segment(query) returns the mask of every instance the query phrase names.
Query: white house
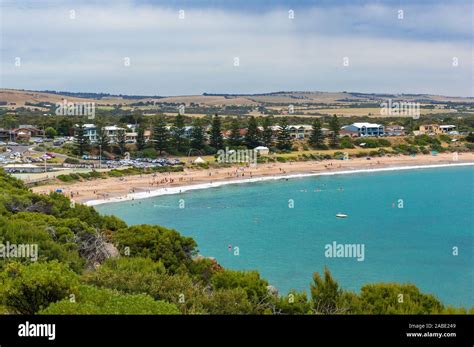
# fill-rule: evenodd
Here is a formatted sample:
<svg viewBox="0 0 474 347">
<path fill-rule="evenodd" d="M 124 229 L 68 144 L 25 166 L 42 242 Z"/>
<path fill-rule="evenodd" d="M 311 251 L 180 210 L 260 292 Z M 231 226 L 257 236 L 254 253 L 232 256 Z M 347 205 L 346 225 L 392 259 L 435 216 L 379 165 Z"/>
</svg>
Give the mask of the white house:
<svg viewBox="0 0 474 347">
<path fill-rule="evenodd" d="M 361 137 L 370 136 L 383 136 L 384 134 L 384 126 L 379 124 L 363 122 L 359 122 L 361 123 L 354 123 L 350 125 L 344 126 L 341 128 L 343 133 L 344 132 L 353 133 L 357 136 Z"/>
</svg>

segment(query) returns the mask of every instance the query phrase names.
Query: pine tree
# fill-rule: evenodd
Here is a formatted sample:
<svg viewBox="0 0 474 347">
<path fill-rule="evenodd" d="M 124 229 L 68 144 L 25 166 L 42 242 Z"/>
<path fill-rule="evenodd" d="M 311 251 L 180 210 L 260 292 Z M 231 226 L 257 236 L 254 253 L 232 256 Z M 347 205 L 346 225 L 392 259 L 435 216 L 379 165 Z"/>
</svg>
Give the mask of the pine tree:
<svg viewBox="0 0 474 347">
<path fill-rule="evenodd" d="M 312 127 L 312 131 L 308 142 L 309 142 L 310 146 L 317 149 L 321 149 L 324 148 L 324 135 L 322 129 L 321 122 L 317 119 L 313 121 Z"/>
<path fill-rule="evenodd" d="M 257 121 L 254 116 L 249 117 L 247 133 L 244 141 L 247 147 L 252 149 L 256 147 L 260 144 L 259 141 L 259 137 L 258 126 Z"/>
<path fill-rule="evenodd" d="M 144 149 L 146 144 L 144 132 L 145 132 L 145 127 L 143 123 L 139 125 L 137 133 L 137 143 L 136 141 L 137 150 L 141 151 L 142 150 Z"/>
<path fill-rule="evenodd" d="M 228 140 L 229 144 L 232 146 L 239 146 L 243 143 L 242 142 L 238 120 L 235 118 L 233 118 L 231 123 L 230 134 Z"/>
<path fill-rule="evenodd" d="M 205 139 L 204 128 L 200 119 L 195 119 L 194 123 L 193 121 L 193 126 L 191 134 L 191 146 L 193 149 L 202 150 L 205 146 Z"/>
<path fill-rule="evenodd" d="M 331 274 L 327 268 L 325 268 L 324 273 L 324 279 L 317 273 L 313 273 L 313 282 L 315 283 L 310 285 L 310 289 L 314 312 L 322 314 L 332 314 L 341 313 L 340 300 L 342 291 L 339 287 L 338 283 L 334 279 Z"/>
<path fill-rule="evenodd" d="M 186 142 L 185 133 L 185 124 L 184 117 L 182 114 L 178 114 L 175 118 L 174 123 L 172 130 L 172 140 L 173 144 L 175 147 L 176 151 L 180 152 L 181 154 L 185 149 Z"/>
<path fill-rule="evenodd" d="M 264 146 L 271 147 L 273 143 L 273 132 L 271 127 L 272 125 L 272 121 L 270 117 L 265 117 L 263 121 L 263 130 L 261 136 L 261 142 L 262 142 Z"/>
<path fill-rule="evenodd" d="M 338 119 L 336 115 L 335 114 L 329 123 L 329 128 L 331 132 L 330 142 L 330 146 L 333 148 L 337 148 L 339 143 L 339 133 L 340 127 Z"/>
<path fill-rule="evenodd" d="M 125 151 L 126 140 L 125 131 L 124 129 L 119 129 L 117 135 L 117 143 L 119 147 L 120 152 L 122 155 Z"/>
<path fill-rule="evenodd" d="M 99 124 L 97 128 L 97 146 L 102 151 L 107 150 L 110 143 L 110 140 L 108 136 L 107 135 L 105 128 L 102 124 Z"/>
<path fill-rule="evenodd" d="M 221 122 L 219 117 L 216 113 L 212 120 L 211 130 L 210 135 L 210 146 L 216 149 L 217 150 L 222 149 L 223 145 L 223 138 L 221 128 Z"/>
<path fill-rule="evenodd" d="M 75 144 L 80 156 L 83 156 L 85 151 L 87 148 L 89 144 L 88 138 L 86 137 L 85 136 L 85 130 L 84 125 L 82 121 L 80 121 L 76 129 L 75 134 Z"/>
<path fill-rule="evenodd" d="M 166 122 L 164 116 L 159 116 L 156 121 L 154 126 L 153 133 L 154 145 L 156 150 L 158 150 L 160 155 L 168 148 L 169 134 L 168 130 L 166 127 Z"/>
<path fill-rule="evenodd" d="M 280 122 L 279 127 L 280 125 L 280 128 L 278 132 L 277 141 L 277 148 L 281 150 L 291 150 L 292 148 L 291 138 L 289 129 L 288 120 L 285 116 Z"/>
</svg>

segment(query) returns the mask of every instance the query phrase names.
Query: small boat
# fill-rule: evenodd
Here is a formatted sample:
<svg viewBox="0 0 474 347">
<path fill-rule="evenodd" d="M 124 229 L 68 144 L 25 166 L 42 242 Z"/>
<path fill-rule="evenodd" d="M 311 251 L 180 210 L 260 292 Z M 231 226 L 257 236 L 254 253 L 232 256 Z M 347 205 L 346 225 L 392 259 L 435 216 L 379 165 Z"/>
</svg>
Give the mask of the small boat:
<svg viewBox="0 0 474 347">
<path fill-rule="evenodd" d="M 339 218 L 347 218 L 348 216 L 348 215 L 340 213 L 336 214 L 336 217 Z"/>
</svg>

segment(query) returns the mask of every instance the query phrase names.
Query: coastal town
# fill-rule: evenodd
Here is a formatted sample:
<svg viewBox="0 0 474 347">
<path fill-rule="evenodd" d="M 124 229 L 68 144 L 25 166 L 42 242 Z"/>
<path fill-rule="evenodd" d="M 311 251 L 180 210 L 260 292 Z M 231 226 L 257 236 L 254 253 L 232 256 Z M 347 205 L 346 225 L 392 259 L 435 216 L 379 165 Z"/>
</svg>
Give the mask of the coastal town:
<svg viewBox="0 0 474 347">
<path fill-rule="evenodd" d="M 254 340 L 261 337 L 267 345 L 286 336 L 297 346 L 300 340 L 337 341 L 341 345 L 429 345 L 472 345 L 474 308 L 474 113 L 472 0 L 410 0 L 360 0 L 242 1 L 92 0 L 56 1 L 0 1 L 2 58 L 0 64 L 0 347 L 23 345 L 120 344 L 161 343 L 164 333 L 182 344 L 193 344 L 205 332 L 205 344 Z"/>
<path fill-rule="evenodd" d="M 349 119 L 336 115 L 311 119 L 294 117 L 301 123 L 289 123 L 289 115 L 270 117 L 211 115 L 206 120 L 178 113 L 174 116 L 157 115 L 137 116 L 124 114 L 121 119 L 135 120 L 134 123 L 104 123 L 100 117 L 97 122 L 83 123 L 82 117 L 75 117 L 75 122 L 65 116 L 62 121 L 46 126 L 43 121 L 49 117 L 43 115 L 42 124 L 20 124 L 16 127 L 0 129 L 0 164 L 4 170 L 32 186 L 34 191 L 42 193 L 58 191 L 84 203 L 142 193 L 152 194 L 153 190 L 181 185 L 211 184 L 223 180 L 250 180 L 267 176 L 382 168 L 399 166 L 466 162 L 471 159 L 474 146 L 473 128 L 456 118 L 456 125 L 441 121 L 436 123 L 418 119 L 395 118 L 378 123 L 357 121 L 351 123 Z M 100 178 L 100 186 L 93 182 Z"/>
</svg>

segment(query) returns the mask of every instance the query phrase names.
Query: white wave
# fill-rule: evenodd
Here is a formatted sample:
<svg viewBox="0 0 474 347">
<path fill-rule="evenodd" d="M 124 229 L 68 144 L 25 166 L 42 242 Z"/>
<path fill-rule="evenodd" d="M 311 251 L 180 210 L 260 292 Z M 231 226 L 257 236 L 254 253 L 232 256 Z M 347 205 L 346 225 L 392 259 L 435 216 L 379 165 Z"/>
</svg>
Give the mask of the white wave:
<svg viewBox="0 0 474 347">
<path fill-rule="evenodd" d="M 93 200 L 85 202 L 85 205 L 92 206 L 109 203 L 144 199 L 158 196 L 178 194 L 189 191 L 194 190 L 213 188 L 219 187 L 232 184 L 237 184 L 259 182 L 273 180 L 277 180 L 321 176 L 344 175 L 348 174 L 367 173 L 407 170 L 449 167 L 468 166 L 474 166 L 474 163 L 453 163 L 451 164 L 437 164 L 427 165 L 401 166 L 381 168 L 361 169 L 326 172 L 315 172 L 294 174 L 270 176 L 233 180 L 228 180 L 190 185 L 162 188 L 147 192 L 132 193 L 124 196 Z"/>
</svg>

